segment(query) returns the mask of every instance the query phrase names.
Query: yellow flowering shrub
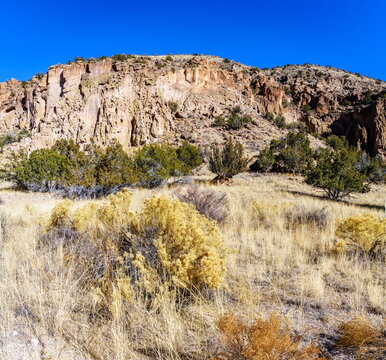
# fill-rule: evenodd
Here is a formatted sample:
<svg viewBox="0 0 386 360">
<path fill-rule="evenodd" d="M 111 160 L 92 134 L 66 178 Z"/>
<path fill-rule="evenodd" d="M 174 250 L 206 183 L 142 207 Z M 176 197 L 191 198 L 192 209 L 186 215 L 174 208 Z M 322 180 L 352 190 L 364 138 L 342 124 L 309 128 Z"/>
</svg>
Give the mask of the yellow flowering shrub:
<svg viewBox="0 0 386 360">
<path fill-rule="evenodd" d="M 336 249 L 340 251 L 348 249 L 354 249 L 362 251 L 366 253 L 373 252 L 383 251 L 385 247 L 386 237 L 386 219 L 380 219 L 370 214 L 366 214 L 362 215 L 358 215 L 338 220 L 336 224 L 335 236 L 339 239 L 336 245 Z"/>
<path fill-rule="evenodd" d="M 99 278 L 93 281 L 95 300 L 109 307 L 111 311 L 117 312 L 119 300 L 133 298 L 136 291 L 154 295 L 163 289 L 172 288 L 197 289 L 205 286 L 215 289 L 223 286 L 226 267 L 226 259 L 230 251 L 225 245 L 215 221 L 211 221 L 201 214 L 190 204 L 164 197 L 152 197 L 145 202 L 141 211 L 135 213 L 130 210 L 132 193 L 127 189 L 116 194 L 108 196 L 105 200 L 90 202 L 77 207 L 74 202 L 66 200 L 60 203 L 52 210 L 49 222 L 48 230 L 62 229 L 64 227 L 73 231 L 71 236 L 78 236 L 85 241 L 90 241 L 102 258 L 95 261 Z"/>
<path fill-rule="evenodd" d="M 222 286 L 226 267 L 226 259 L 229 253 L 229 249 L 225 247 L 219 229 L 214 221 L 211 221 L 199 213 L 191 204 L 183 203 L 178 200 L 173 200 L 166 197 L 153 197 L 146 202 L 142 211 L 139 215 L 140 230 L 144 233 L 149 232 L 149 229 L 155 229 L 154 243 L 162 269 L 167 271 L 175 285 L 183 287 L 206 285 L 212 288 L 218 288 Z"/>
<path fill-rule="evenodd" d="M 120 236 L 131 226 L 132 222 L 135 223 L 135 214 L 130 211 L 131 199 L 132 194 L 128 189 L 124 189 L 116 194 L 108 196 L 105 200 L 97 202 L 89 202 L 82 206 L 76 207 L 74 202 L 69 200 L 65 200 L 56 205 L 52 211 L 48 224 L 48 230 L 63 228 L 69 228 L 80 234 L 86 234 L 103 249 L 116 247 L 119 243 Z"/>
<path fill-rule="evenodd" d="M 72 218 L 70 215 L 70 211 L 74 203 L 70 200 L 66 199 L 57 204 L 53 209 L 50 216 L 48 227 L 51 228 L 57 228 L 72 227 Z"/>
<path fill-rule="evenodd" d="M 123 301 L 133 302 L 135 298 L 135 290 L 132 284 L 132 280 L 129 274 L 127 274 L 127 270 L 122 258 L 119 257 L 115 268 L 108 268 L 101 278 L 97 281 L 96 286 L 92 286 L 93 295 L 96 305 L 107 308 L 113 316 L 117 317 L 121 314 Z"/>
</svg>

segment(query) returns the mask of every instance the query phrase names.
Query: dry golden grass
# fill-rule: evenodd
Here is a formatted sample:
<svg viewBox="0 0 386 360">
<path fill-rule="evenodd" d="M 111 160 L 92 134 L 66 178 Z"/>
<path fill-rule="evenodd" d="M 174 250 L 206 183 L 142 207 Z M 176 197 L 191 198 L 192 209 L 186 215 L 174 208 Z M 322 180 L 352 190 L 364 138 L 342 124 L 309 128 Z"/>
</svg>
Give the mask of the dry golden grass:
<svg viewBox="0 0 386 360">
<path fill-rule="evenodd" d="M 220 228 L 225 244 L 236 251 L 228 263 L 227 276 L 228 289 L 207 291 L 186 301 L 171 291 L 166 291 L 159 299 L 157 307 L 150 307 L 145 298 L 136 302 L 121 302 L 113 316 L 96 310 L 95 294 L 83 285 L 88 281 L 82 262 L 75 257 L 69 256 L 60 238 L 47 244 L 41 241 L 42 226 L 52 208 L 61 200 L 47 194 L 24 193 L 5 190 L 0 191 L 0 320 L 0 359 L 211 359 L 217 352 L 222 337 L 216 325 L 220 315 L 229 310 L 246 319 L 264 318 L 273 311 L 285 315 L 293 334 L 298 334 L 308 341 L 316 341 L 319 333 L 333 334 L 340 324 L 360 315 L 371 320 L 378 327 L 386 313 L 384 264 L 376 259 L 370 260 L 357 255 L 336 252 L 335 219 L 362 214 L 370 214 L 384 219 L 385 188 L 377 185 L 370 193 L 357 195 L 347 203 L 332 202 L 321 198 L 319 192 L 301 182 L 298 178 L 272 175 L 254 177 L 240 174 L 232 184 L 215 186 L 203 182 L 200 186 L 222 191 L 228 195 L 229 215 Z M 282 208 L 295 207 L 305 213 L 318 208 L 325 208 L 332 220 L 320 227 L 311 222 L 289 221 L 284 211 L 275 212 L 267 224 L 260 222 L 253 207 L 256 202 L 268 208 Z M 173 187 L 151 190 L 134 190 L 132 197 L 131 211 L 139 211 L 153 194 L 173 196 Z M 77 201 L 75 206 L 79 207 L 90 201 Z"/>
</svg>

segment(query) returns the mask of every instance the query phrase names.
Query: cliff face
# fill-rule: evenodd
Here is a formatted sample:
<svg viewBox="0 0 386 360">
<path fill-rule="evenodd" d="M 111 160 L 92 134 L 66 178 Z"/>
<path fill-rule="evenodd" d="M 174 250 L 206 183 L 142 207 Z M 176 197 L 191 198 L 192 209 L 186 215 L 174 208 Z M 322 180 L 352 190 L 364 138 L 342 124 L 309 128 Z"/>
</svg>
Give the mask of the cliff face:
<svg viewBox="0 0 386 360">
<path fill-rule="evenodd" d="M 311 130 L 320 133 L 331 133 L 341 136 L 346 136 L 350 143 L 367 151 L 372 156 L 379 154 L 384 157 L 386 156 L 386 83 L 381 81 L 336 69 L 310 65 L 294 65 L 269 70 L 269 74 L 274 77 L 276 81 L 280 83 L 287 97 L 283 100 L 292 106 L 296 106 L 302 113 L 301 120 L 305 122 Z"/>
<path fill-rule="evenodd" d="M 263 116 L 268 112 L 285 115 L 287 123 L 302 121 L 318 132 L 331 130 L 347 135 L 353 143 L 360 141 L 360 145 L 378 154 L 385 151 L 385 100 L 379 94 L 386 89 L 385 83 L 377 84 L 375 80 L 351 75 L 347 78 L 340 72 L 314 66 L 292 67 L 260 70 L 232 62 L 228 63 L 217 57 L 180 55 L 172 58 L 163 56 L 135 57 L 122 61 L 105 60 L 81 62 L 51 67 L 45 76 L 32 78 L 28 83 L 21 83 L 15 80 L 0 84 L 0 132 L 4 133 L 20 129 L 26 129 L 32 134 L 28 144 L 29 149 L 48 146 L 60 138 L 72 138 L 82 144 L 92 140 L 103 145 L 117 139 L 125 146 L 134 146 L 157 141 L 177 142 L 184 138 L 204 145 L 223 140 L 230 133 L 240 139 L 252 151 L 258 150 L 271 139 L 279 136 L 284 132 L 268 122 Z M 215 117 L 229 115 L 236 108 L 244 114 L 252 116 L 253 121 L 241 130 L 228 130 L 212 127 Z M 364 107 L 361 103 L 369 90 L 373 91 L 370 105 Z M 342 111 L 353 113 L 351 117 L 342 117 Z M 366 128 L 366 135 L 361 129 Z"/>
</svg>

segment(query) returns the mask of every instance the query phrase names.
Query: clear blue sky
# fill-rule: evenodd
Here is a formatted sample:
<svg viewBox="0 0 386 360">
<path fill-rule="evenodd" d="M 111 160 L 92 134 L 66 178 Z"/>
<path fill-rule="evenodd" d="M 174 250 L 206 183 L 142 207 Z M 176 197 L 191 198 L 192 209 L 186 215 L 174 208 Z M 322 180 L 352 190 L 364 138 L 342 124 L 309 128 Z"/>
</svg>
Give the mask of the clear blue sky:
<svg viewBox="0 0 386 360">
<path fill-rule="evenodd" d="M 138 54 L 194 53 L 216 55 L 258 67 L 268 67 L 296 63 L 311 63 L 332 66 L 386 80 L 386 0 L 286 0 L 186 1 L 147 1 L 97 0 L 27 1 L 1 0 L 0 5 L 1 22 L 0 39 L 0 82 L 12 78 L 26 80 L 38 72 L 45 72 L 50 65 L 62 63 L 77 56 L 88 57 L 108 56 L 119 53 Z"/>
</svg>

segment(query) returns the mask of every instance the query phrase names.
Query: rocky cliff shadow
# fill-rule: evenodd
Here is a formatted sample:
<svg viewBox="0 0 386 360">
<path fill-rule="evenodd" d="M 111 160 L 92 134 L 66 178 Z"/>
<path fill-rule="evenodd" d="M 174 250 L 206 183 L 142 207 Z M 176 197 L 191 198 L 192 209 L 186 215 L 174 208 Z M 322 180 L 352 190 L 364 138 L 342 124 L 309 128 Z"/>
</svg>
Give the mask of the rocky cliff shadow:
<svg viewBox="0 0 386 360">
<path fill-rule="evenodd" d="M 378 153 L 377 144 L 377 131 L 379 131 L 375 123 L 377 116 L 376 105 L 375 103 L 361 110 L 357 110 L 349 113 L 342 113 L 337 120 L 334 121 L 330 126 L 331 132 L 336 135 L 346 137 L 351 145 L 355 146 L 359 145 L 361 149 L 367 152 L 372 156 L 374 156 Z"/>
</svg>

